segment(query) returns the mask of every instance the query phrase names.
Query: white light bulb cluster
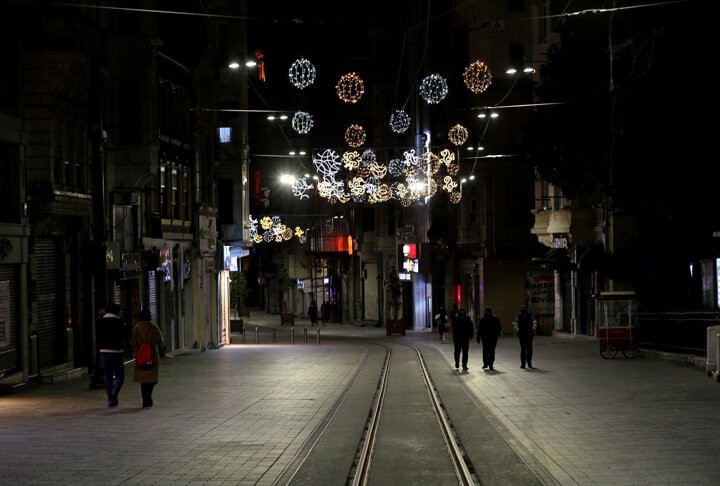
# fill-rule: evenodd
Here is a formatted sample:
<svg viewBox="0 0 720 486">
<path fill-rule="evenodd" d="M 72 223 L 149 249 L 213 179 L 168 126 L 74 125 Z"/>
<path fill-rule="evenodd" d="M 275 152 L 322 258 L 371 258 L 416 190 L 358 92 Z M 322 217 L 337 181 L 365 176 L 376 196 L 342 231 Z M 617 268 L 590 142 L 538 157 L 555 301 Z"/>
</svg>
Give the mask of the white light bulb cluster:
<svg viewBox="0 0 720 486">
<path fill-rule="evenodd" d="M 305 58 L 300 58 L 293 62 L 289 70 L 289 78 L 292 85 L 299 89 L 303 89 L 314 83 L 316 76 L 316 70 L 313 64 Z"/>
<path fill-rule="evenodd" d="M 438 104 L 448 95 L 448 85 L 446 79 L 439 75 L 440 74 L 433 73 L 423 79 L 420 88 L 420 96 L 429 104 Z"/>
</svg>

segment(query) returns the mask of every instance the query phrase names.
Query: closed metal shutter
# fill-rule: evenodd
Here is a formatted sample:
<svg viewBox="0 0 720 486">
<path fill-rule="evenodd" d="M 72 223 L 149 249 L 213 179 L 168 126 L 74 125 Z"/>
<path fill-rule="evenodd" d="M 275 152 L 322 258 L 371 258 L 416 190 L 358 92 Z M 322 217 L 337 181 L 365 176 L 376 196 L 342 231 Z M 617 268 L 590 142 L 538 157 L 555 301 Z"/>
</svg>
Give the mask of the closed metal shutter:
<svg viewBox="0 0 720 486">
<path fill-rule="evenodd" d="M 16 278 L 15 266 L 9 265 L 0 265 L 0 305 L 0 373 L 15 369 L 18 365 L 17 340 L 17 330 L 16 289 L 17 285 Z"/>
<path fill-rule="evenodd" d="M 156 324 L 159 322 L 158 309 L 157 290 L 157 286 L 156 271 L 149 271 L 147 275 L 148 287 L 148 297 L 149 301 L 148 304 L 153 320 Z"/>
<path fill-rule="evenodd" d="M 59 319 L 60 314 L 57 293 L 59 288 L 58 277 L 58 251 L 56 242 L 51 239 L 37 239 L 35 246 L 35 262 L 34 266 L 36 287 L 37 309 L 36 322 L 39 348 L 38 363 L 40 369 L 58 364 L 60 360 L 60 355 L 59 351 L 62 347 L 65 339 L 64 335 L 60 333 L 61 327 Z"/>
</svg>

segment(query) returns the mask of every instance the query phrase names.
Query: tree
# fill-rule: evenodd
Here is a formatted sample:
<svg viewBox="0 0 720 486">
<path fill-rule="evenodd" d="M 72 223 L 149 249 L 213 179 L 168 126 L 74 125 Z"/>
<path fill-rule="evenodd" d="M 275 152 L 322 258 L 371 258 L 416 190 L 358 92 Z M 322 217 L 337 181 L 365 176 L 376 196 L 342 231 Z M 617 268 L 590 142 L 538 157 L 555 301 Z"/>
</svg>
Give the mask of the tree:
<svg viewBox="0 0 720 486">
<path fill-rule="evenodd" d="M 238 309 L 246 307 L 248 298 L 250 294 L 250 289 L 244 272 L 240 271 L 236 272 L 230 272 L 230 295 L 231 303 Z"/>
</svg>

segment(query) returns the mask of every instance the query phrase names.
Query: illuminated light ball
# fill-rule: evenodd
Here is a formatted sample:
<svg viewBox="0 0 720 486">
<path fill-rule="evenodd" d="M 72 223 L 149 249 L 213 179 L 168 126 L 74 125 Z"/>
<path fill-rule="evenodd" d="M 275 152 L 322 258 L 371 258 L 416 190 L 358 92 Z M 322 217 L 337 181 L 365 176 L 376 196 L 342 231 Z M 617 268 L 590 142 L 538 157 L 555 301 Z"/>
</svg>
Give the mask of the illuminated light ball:
<svg viewBox="0 0 720 486">
<path fill-rule="evenodd" d="M 341 76 L 336 87 L 337 94 L 340 100 L 346 103 L 355 103 L 360 100 L 364 92 L 364 82 L 356 73 L 351 72 Z"/>
<path fill-rule="evenodd" d="M 388 164 L 388 171 L 392 177 L 399 177 L 403 175 L 405 166 L 403 160 L 395 158 L 390 160 Z"/>
<path fill-rule="evenodd" d="M 312 128 L 314 123 L 312 115 L 308 113 L 301 111 L 297 111 L 294 115 L 291 123 L 293 128 L 300 134 L 307 134 Z"/>
<path fill-rule="evenodd" d="M 300 58 L 294 62 L 293 62 L 289 70 L 289 77 L 291 84 L 297 88 L 302 89 L 314 83 L 316 76 L 316 70 L 313 64 L 305 58 Z"/>
<path fill-rule="evenodd" d="M 467 86 L 470 91 L 476 94 L 484 92 L 488 88 L 491 83 L 492 76 L 489 67 L 485 64 L 478 60 L 469 65 L 465 70 L 463 76 L 465 85 Z"/>
<path fill-rule="evenodd" d="M 467 141 L 468 137 L 468 130 L 460 124 L 457 124 L 449 129 L 448 135 L 449 139 L 454 145 L 459 146 L 463 144 Z"/>
<path fill-rule="evenodd" d="M 438 104 L 448 95 L 448 87 L 447 82 L 443 77 L 438 74 L 433 73 L 423 79 L 420 88 L 420 94 L 425 101 L 429 104 Z"/>
<path fill-rule="evenodd" d="M 345 133 L 345 140 L 349 146 L 354 148 L 359 147 L 363 145 L 366 139 L 366 133 L 363 127 L 355 124 L 351 124 L 348 128 Z"/>
<path fill-rule="evenodd" d="M 459 203 L 462 197 L 461 192 L 457 191 L 453 192 L 449 194 L 449 199 L 452 203 L 457 204 Z"/>
<path fill-rule="evenodd" d="M 401 134 L 407 131 L 410 125 L 411 120 L 409 115 L 405 111 L 401 110 L 395 110 L 391 115 L 389 124 L 391 129 L 394 133 Z"/>
</svg>

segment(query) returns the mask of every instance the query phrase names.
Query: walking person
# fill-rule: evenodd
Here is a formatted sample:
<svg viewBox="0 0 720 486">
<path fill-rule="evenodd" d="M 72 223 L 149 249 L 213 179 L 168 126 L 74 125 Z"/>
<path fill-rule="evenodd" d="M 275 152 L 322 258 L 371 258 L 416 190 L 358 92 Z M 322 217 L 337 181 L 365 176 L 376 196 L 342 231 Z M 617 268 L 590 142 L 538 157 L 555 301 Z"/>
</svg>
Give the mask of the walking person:
<svg viewBox="0 0 720 486">
<path fill-rule="evenodd" d="M 502 329 L 500 320 L 497 316 L 493 315 L 491 307 L 485 307 L 483 317 L 478 321 L 477 336 L 476 340 L 479 344 L 482 340 L 483 369 L 494 370 L 495 352 L 498 339 L 502 334 Z"/>
<path fill-rule="evenodd" d="M 444 333 L 446 332 L 447 318 L 447 313 L 443 305 L 441 305 L 436 316 L 437 327 L 440 341 L 440 343 L 445 343 L 444 338 Z"/>
<path fill-rule="evenodd" d="M 146 342 L 151 346 L 153 355 L 152 366 L 148 368 L 140 365 L 136 359 L 135 365 L 133 381 L 140 384 L 142 401 L 142 407 L 147 408 L 153 406 L 152 394 L 154 388 L 158 381 L 159 373 L 159 354 L 158 347 L 163 344 L 163 338 L 159 327 L 152 320 L 150 310 L 142 309 L 139 316 L 139 321 L 134 327 L 130 341 L 131 346 L 137 351 L 142 343 Z"/>
<path fill-rule="evenodd" d="M 464 308 L 460 308 L 455 319 L 452 321 L 454 352 L 455 368 L 458 369 L 461 361 L 463 371 L 468 371 L 468 358 L 469 342 L 472 338 L 474 333 L 474 327 L 472 322 Z"/>
<path fill-rule="evenodd" d="M 125 380 L 124 359 L 124 353 L 130 337 L 131 330 L 128 324 L 119 317 L 121 308 L 117 303 L 106 303 L 105 314 L 96 322 L 96 341 L 104 374 L 104 381 L 109 408 L 117 407 L 119 402 L 118 397 Z"/>
<path fill-rule="evenodd" d="M 516 316 L 513 322 L 514 329 L 520 343 L 521 353 L 520 351 L 521 368 L 525 370 L 526 364 L 528 368 L 532 369 L 533 345 L 533 338 L 537 324 L 535 318 L 528 310 L 527 305 L 521 305 L 520 311 Z"/>
<path fill-rule="evenodd" d="M 308 310 L 308 315 L 311 321 L 311 326 L 315 326 L 317 324 L 318 310 L 316 302 L 313 300 L 310 304 Z"/>
</svg>

